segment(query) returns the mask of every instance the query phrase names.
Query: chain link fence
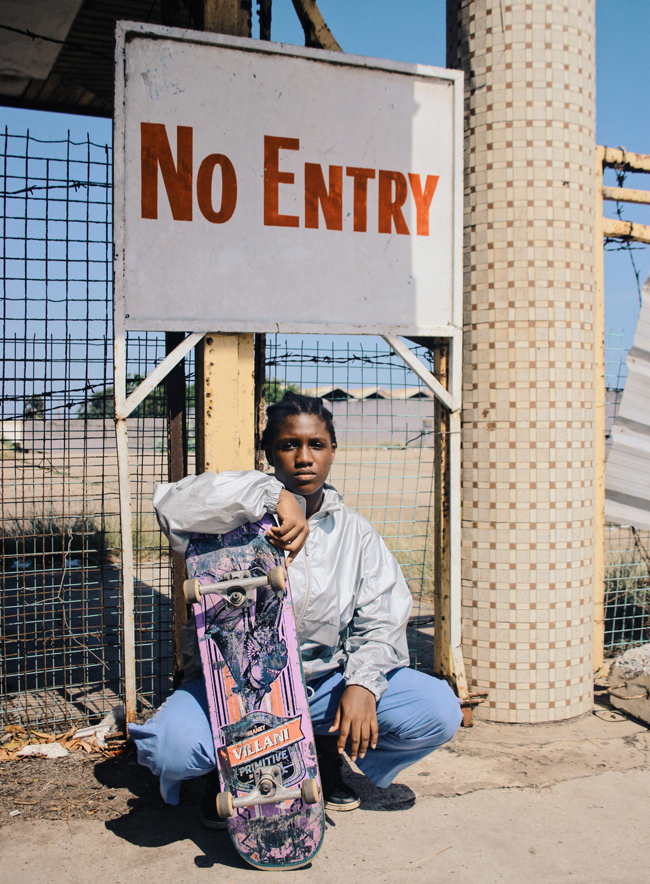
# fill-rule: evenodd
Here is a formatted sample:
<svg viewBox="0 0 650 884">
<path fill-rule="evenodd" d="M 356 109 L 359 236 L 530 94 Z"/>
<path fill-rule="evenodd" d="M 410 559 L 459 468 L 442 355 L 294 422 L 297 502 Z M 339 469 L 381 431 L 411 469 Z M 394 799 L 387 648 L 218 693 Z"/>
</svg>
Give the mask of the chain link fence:
<svg viewBox="0 0 650 884">
<path fill-rule="evenodd" d="M 650 532 L 629 526 L 605 524 L 605 652 L 610 657 L 632 646 L 650 642 Z M 606 450 L 611 445 L 611 429 L 618 412 L 627 375 L 627 349 L 623 344 L 623 334 L 607 333 L 605 337 L 606 419 Z"/>
<path fill-rule="evenodd" d="M 0 633 L 1 723 L 67 729 L 71 723 L 94 720 L 115 705 L 122 693 L 121 618 L 121 552 L 112 376 L 112 158 L 110 145 L 70 140 L 44 141 L 6 131 L 0 138 L 3 311 L 0 526 L 2 582 Z M 431 518 L 434 482 L 433 443 L 433 399 L 417 378 L 379 339 L 301 339 L 268 337 L 266 398 L 271 402 L 287 388 L 324 395 L 333 409 L 340 447 L 331 479 L 350 505 L 361 510 L 380 531 L 400 562 L 416 602 L 410 632 L 413 664 L 429 670 L 432 666 L 433 550 Z M 172 689 L 171 561 L 168 546 L 155 521 L 151 500 L 156 483 L 168 480 L 167 405 L 164 385 L 147 398 L 128 421 L 134 525 L 137 685 L 140 710 L 157 706 Z M 166 355 L 164 334 L 128 333 L 127 377 L 131 389 Z M 192 355 L 185 360 L 188 430 L 188 471 L 194 472 L 194 364 Z M 430 353 L 417 350 L 430 366 Z"/>
<path fill-rule="evenodd" d="M 0 517 L 2 604 L 0 615 L 0 711 L 3 723 L 66 728 L 69 723 L 94 719 L 112 707 L 121 695 L 121 559 L 116 455 L 112 394 L 112 158 L 110 145 L 65 140 L 47 142 L 5 131 L 0 138 L 3 312 Z M 415 600 L 410 636 L 413 665 L 431 670 L 433 654 L 433 586 L 434 406 L 430 393 L 381 339 L 309 338 L 267 336 L 266 399 L 274 402 L 288 388 L 325 397 L 334 413 L 339 445 L 331 480 L 348 502 L 376 526 L 400 562 Z M 164 385 L 151 394 L 128 421 L 133 483 L 138 697 L 141 708 L 156 707 L 172 689 L 171 571 L 169 549 L 156 524 L 151 502 L 155 484 L 168 479 L 167 407 Z M 608 524 L 605 532 L 606 594 L 605 648 L 608 653 L 650 640 L 650 533 Z M 127 372 L 132 388 L 166 355 L 163 334 L 131 333 L 127 337 Z M 626 372 L 622 336 L 608 335 L 606 353 L 608 437 L 619 406 Z M 192 354 L 185 361 L 188 413 L 188 471 L 194 472 L 194 367 Z M 416 347 L 417 353 L 431 369 L 431 352 Z"/>
</svg>

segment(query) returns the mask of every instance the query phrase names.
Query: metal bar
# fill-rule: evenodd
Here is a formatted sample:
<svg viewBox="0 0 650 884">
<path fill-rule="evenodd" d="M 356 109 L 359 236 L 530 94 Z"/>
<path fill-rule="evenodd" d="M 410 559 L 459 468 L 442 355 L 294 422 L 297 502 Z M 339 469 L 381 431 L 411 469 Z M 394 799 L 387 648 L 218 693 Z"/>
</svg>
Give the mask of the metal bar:
<svg viewBox="0 0 650 884">
<path fill-rule="evenodd" d="M 256 334 L 254 344 L 254 405 L 255 427 L 255 470 L 264 471 L 265 455 L 261 445 L 261 440 L 265 424 L 266 410 L 265 406 L 266 356 L 266 334 Z"/>
<path fill-rule="evenodd" d="M 650 155 L 637 154 L 629 152 L 619 148 L 610 148 L 598 146 L 603 152 L 603 167 L 619 167 L 632 172 L 650 173 Z"/>
<path fill-rule="evenodd" d="M 118 402 L 116 389 L 116 418 L 126 418 L 149 395 L 158 384 L 162 382 L 169 373 L 201 339 L 204 335 L 200 332 L 191 334 L 184 338 L 183 342 L 172 351 L 145 379 L 130 395 L 121 402 Z"/>
<path fill-rule="evenodd" d="M 382 334 L 382 337 L 396 353 L 433 393 L 450 411 L 454 411 L 460 407 L 460 403 L 458 398 L 451 395 L 425 366 L 420 361 L 403 342 L 399 340 L 396 336 L 388 334 Z"/>
<path fill-rule="evenodd" d="M 438 398 L 434 402 L 434 575 L 434 673 L 439 677 L 451 680 L 453 676 L 453 663 L 451 653 L 449 607 L 449 523 L 446 517 L 448 513 L 449 470 L 449 412 Z M 435 347 L 434 354 L 434 369 L 440 380 L 447 384 L 448 372 L 449 348 L 446 342 Z"/>
<path fill-rule="evenodd" d="M 436 379 L 403 343 L 392 335 L 381 335 L 388 344 L 436 395 L 434 410 L 435 487 L 434 494 L 435 551 L 434 556 L 435 581 L 434 626 L 434 672 L 454 683 L 459 697 L 464 703 L 469 696 L 461 645 L 462 632 L 461 627 L 461 484 L 460 395 L 451 396 L 447 389 L 452 381 L 460 387 L 462 361 L 461 334 L 443 343 L 419 339 L 424 345 L 433 348 L 435 370 L 441 380 Z M 473 726 L 471 706 L 464 706 L 463 721 L 465 727 Z"/>
<path fill-rule="evenodd" d="M 594 671 L 599 671 L 604 661 L 605 617 L 605 520 L 604 516 L 605 496 L 605 401 L 606 397 L 604 355 L 604 249 L 603 226 L 603 201 L 600 195 L 607 189 L 602 187 L 605 148 L 597 146 L 595 165 L 595 192 L 596 196 L 595 229 L 594 344 L 595 353 L 594 396 L 595 453 L 594 518 L 594 572 L 593 661 Z M 619 188 L 608 188 L 615 191 Z"/>
<path fill-rule="evenodd" d="M 603 218 L 603 236 L 610 238 L 622 237 L 631 240 L 647 244 L 650 244 L 650 225 L 644 225 L 629 221 L 618 220 L 607 218 Z"/>
<path fill-rule="evenodd" d="M 134 721 L 137 713 L 136 704 L 136 666 L 134 600 L 134 566 L 131 497 L 127 426 L 125 417 L 115 417 L 120 507 L 122 578 L 123 689 L 127 724 Z M 118 414 L 118 408 L 124 406 L 126 387 L 126 344 L 124 332 L 116 332 L 114 340 L 114 373 L 115 413 Z"/>
<path fill-rule="evenodd" d="M 643 204 L 650 204 L 650 191 L 638 189 L 629 189 L 621 187 L 602 186 L 602 199 L 619 202 L 625 202 Z M 601 181 L 602 179 L 602 171 L 601 173 Z"/>
<path fill-rule="evenodd" d="M 186 385 L 184 360 L 180 360 L 167 375 L 166 382 L 168 454 L 168 480 L 173 483 L 181 480 L 187 473 Z M 174 688 L 178 687 L 182 680 L 183 674 L 181 647 L 181 637 L 183 625 L 188 619 L 188 610 L 183 590 L 183 585 L 187 575 L 185 557 L 171 549 L 172 630 L 173 676 Z M 169 332 L 165 334 L 166 354 L 171 354 L 177 346 L 182 345 L 185 336 L 183 332 Z"/>
<path fill-rule="evenodd" d="M 449 637 L 453 663 L 453 670 L 458 696 L 463 701 L 468 700 L 469 694 L 462 653 L 461 566 L 461 411 L 457 410 L 449 414 L 449 588 L 449 618 L 450 622 Z M 464 715 L 466 726 L 471 723 Z M 455 358 L 461 358 L 458 353 Z"/>
<path fill-rule="evenodd" d="M 449 492 L 449 593 L 450 643 L 453 662 L 453 669 L 458 695 L 462 701 L 467 700 L 469 695 L 462 651 L 462 554 L 461 543 L 462 491 L 461 422 L 462 345 L 462 333 L 460 330 L 450 341 L 450 352 L 448 370 L 449 384 L 457 406 L 449 415 Z M 466 726 L 471 724 L 470 716 L 463 715 Z"/>
</svg>

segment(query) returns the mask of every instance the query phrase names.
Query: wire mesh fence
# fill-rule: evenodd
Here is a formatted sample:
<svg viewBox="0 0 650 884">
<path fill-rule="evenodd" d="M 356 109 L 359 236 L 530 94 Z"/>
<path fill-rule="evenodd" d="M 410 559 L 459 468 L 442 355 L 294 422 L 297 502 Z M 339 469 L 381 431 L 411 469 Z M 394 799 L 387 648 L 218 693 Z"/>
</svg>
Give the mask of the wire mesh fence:
<svg viewBox="0 0 650 884">
<path fill-rule="evenodd" d="M 111 159 L 109 146 L 65 141 L 46 143 L 5 131 L 0 143 L 2 222 L 3 347 L 1 529 L 2 605 L 2 709 L 6 722 L 62 722 L 111 706 L 119 692 L 120 669 L 119 638 L 120 623 L 116 484 L 110 478 L 115 465 L 112 424 L 101 415 L 85 420 L 86 409 L 96 391 L 110 385 L 111 235 Z"/>
<path fill-rule="evenodd" d="M 650 642 L 650 532 L 632 527 L 606 524 L 605 532 L 605 652 L 611 655 L 634 645 Z M 627 372 L 626 358 L 627 350 L 623 344 L 623 334 L 609 332 L 605 337 L 606 417 L 606 448 L 611 444 L 611 429 L 619 411 Z"/>
<path fill-rule="evenodd" d="M 114 705 L 122 693 L 121 620 L 121 551 L 116 447 L 113 418 L 111 146 L 67 140 L 46 142 L 5 131 L 0 140 L 3 310 L 0 519 L 2 586 L 0 621 L 0 711 L 3 723 L 66 728 L 70 722 L 93 719 Z M 265 398 L 271 403 L 288 388 L 325 397 L 333 412 L 339 444 L 331 482 L 378 529 L 399 560 L 415 601 L 410 636 L 413 666 L 432 668 L 434 560 L 433 530 L 434 464 L 434 406 L 431 394 L 380 338 L 267 337 Z M 168 480 L 167 407 L 164 385 L 149 396 L 128 421 L 133 484 L 137 669 L 140 708 L 157 706 L 172 688 L 171 566 L 168 546 L 155 521 L 151 500 L 156 483 Z M 606 526 L 606 648 L 609 652 L 650 639 L 649 533 L 626 527 Z M 165 356 L 165 335 L 130 332 L 127 338 L 127 384 L 133 388 Z M 608 435 L 619 408 L 625 375 L 625 355 L 621 336 L 609 335 L 606 354 Z M 192 353 L 185 361 L 188 411 L 188 471 L 194 472 L 194 366 Z M 432 353 L 417 347 L 418 356 L 432 369 Z"/>
<path fill-rule="evenodd" d="M 412 666 L 431 670 L 433 661 L 434 527 L 433 522 L 434 486 L 434 404 L 432 395 L 421 381 L 381 339 L 371 337 L 351 342 L 342 337 L 328 340 L 268 337 L 266 399 L 274 402 L 288 389 L 324 398 L 332 410 L 337 437 L 337 450 L 330 481 L 343 496 L 347 505 L 360 512 L 376 527 L 399 562 L 414 599 L 414 607 L 409 636 Z M 433 354 L 423 347 L 412 348 L 433 373 Z"/>
<path fill-rule="evenodd" d="M 114 705 L 122 693 L 121 618 L 121 551 L 115 434 L 113 418 L 111 146 L 66 140 L 45 142 L 5 131 L 0 140 L 3 312 L 0 527 L 2 582 L 0 678 L 2 723 L 66 729 L 70 722 L 94 719 Z M 286 387 L 321 393 L 331 402 L 340 445 L 332 479 L 349 504 L 368 516 L 398 557 L 416 602 L 410 634 L 414 665 L 432 668 L 433 560 L 431 509 L 433 490 L 433 402 L 427 390 L 381 340 L 268 339 L 266 400 L 277 398 Z M 169 548 L 156 523 L 151 501 L 156 483 L 168 480 L 167 407 L 164 385 L 148 397 L 128 421 L 134 515 L 137 683 L 140 708 L 158 705 L 172 688 L 172 644 Z M 127 338 L 127 384 L 133 388 L 165 356 L 165 335 L 130 332 Z M 188 410 L 188 471 L 194 472 L 193 354 L 185 360 Z"/>
</svg>

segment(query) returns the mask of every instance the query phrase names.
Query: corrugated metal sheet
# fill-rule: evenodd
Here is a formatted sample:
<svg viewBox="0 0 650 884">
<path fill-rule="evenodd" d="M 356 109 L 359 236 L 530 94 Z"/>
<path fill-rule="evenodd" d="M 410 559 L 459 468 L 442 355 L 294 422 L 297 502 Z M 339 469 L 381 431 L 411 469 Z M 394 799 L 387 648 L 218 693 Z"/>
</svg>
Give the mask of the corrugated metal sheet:
<svg viewBox="0 0 650 884">
<path fill-rule="evenodd" d="M 650 276 L 642 288 L 642 305 L 633 345 L 626 359 L 629 371 L 617 417 L 612 428 L 612 442 L 607 459 L 605 484 L 606 488 L 605 519 L 612 523 L 650 530 Z"/>
</svg>

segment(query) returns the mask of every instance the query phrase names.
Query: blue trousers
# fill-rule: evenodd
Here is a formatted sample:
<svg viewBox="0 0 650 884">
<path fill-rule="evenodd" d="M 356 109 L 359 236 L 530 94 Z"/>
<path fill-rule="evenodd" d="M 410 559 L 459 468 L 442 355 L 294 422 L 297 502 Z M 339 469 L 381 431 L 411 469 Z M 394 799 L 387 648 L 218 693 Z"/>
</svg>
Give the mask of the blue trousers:
<svg viewBox="0 0 650 884">
<path fill-rule="evenodd" d="M 356 760 L 357 767 L 378 787 L 387 787 L 400 771 L 421 759 L 451 739 L 460 725 L 461 718 L 460 703 L 447 683 L 415 670 L 400 667 L 387 674 L 388 687 L 377 703 L 379 738 L 376 749 L 367 751 L 365 758 Z M 185 683 L 169 697 L 152 718 L 142 725 L 129 725 L 129 732 L 137 747 L 138 761 L 160 778 L 161 794 L 166 803 L 178 804 L 181 780 L 201 776 L 216 767 L 214 747 L 209 720 L 207 699 L 203 678 Z M 327 735 L 345 687 L 341 674 L 336 672 L 309 685 L 315 691 L 310 700 L 310 712 L 315 734 Z"/>
</svg>

